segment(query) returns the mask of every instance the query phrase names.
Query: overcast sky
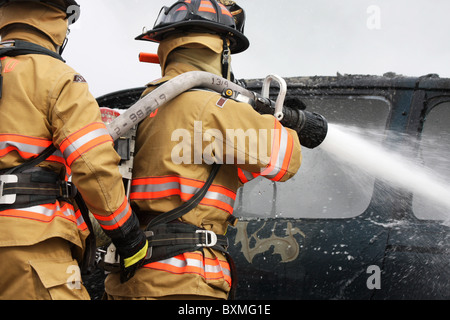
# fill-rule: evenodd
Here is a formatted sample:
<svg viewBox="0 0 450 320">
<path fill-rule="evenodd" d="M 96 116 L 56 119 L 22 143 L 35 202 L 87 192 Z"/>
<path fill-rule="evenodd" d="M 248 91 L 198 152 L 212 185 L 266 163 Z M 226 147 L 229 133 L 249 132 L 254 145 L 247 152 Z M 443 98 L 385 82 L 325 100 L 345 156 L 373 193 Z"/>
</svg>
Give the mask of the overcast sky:
<svg viewBox="0 0 450 320">
<path fill-rule="evenodd" d="M 380 75 L 390 72 L 411 76 L 419 76 L 430 73 L 436 73 L 443 77 L 450 77 L 450 0 L 317 0 L 311 1 L 295 0 L 240 0 L 239 3 L 247 12 L 246 34 L 252 44 L 248 50 L 233 57 L 233 70 L 238 78 L 262 78 L 271 73 L 285 77 L 346 74 L 367 74 Z M 142 86 L 161 75 L 158 66 L 138 62 L 138 54 L 142 51 L 156 53 L 157 44 L 134 40 L 144 27 L 151 28 L 162 6 L 172 4 L 176 1 L 150 0 L 77 0 L 81 7 L 81 18 L 71 29 L 70 39 L 64 56 L 69 64 L 88 80 L 92 92 L 96 97 L 113 91 Z"/>
</svg>

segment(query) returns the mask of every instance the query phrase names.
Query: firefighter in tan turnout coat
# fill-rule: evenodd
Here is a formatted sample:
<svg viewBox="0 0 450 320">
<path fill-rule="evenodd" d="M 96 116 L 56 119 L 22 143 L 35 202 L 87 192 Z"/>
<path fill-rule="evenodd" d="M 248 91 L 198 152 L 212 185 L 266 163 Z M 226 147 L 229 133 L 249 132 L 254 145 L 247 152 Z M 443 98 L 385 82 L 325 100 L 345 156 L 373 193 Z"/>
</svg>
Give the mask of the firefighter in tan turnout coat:
<svg viewBox="0 0 450 320">
<path fill-rule="evenodd" d="M 127 200 L 118 167 L 119 157 L 114 149 L 112 139 L 101 120 L 100 112 L 96 101 L 89 92 L 85 79 L 57 57 L 65 43 L 69 20 L 75 20 L 70 14 L 80 9 L 75 1 L 48 1 L 0 1 L 0 28 L 2 39 L 0 50 L 9 51 L 1 57 L 2 95 L 0 101 L 0 178 L 1 182 L 0 217 L 0 299 L 90 299 L 87 290 L 82 286 L 79 266 L 86 248 L 86 240 L 89 234 L 87 223 L 73 199 L 76 186 L 85 203 L 107 235 L 111 237 L 122 257 L 125 269 L 122 273 L 123 282 L 129 278 L 146 253 L 147 241 Z M 51 145 L 56 147 L 56 151 L 41 162 L 23 171 L 13 171 L 19 166 L 36 157 Z"/>
<path fill-rule="evenodd" d="M 284 127 L 271 115 L 259 115 L 250 105 L 229 99 L 217 93 L 199 88 L 184 93 L 161 107 L 141 123 L 138 129 L 131 195 L 132 206 L 140 219 L 143 228 L 166 212 L 175 209 L 190 199 L 205 183 L 212 171 L 212 163 L 222 163 L 218 173 L 208 191 L 197 206 L 179 218 L 166 224 L 175 228 L 185 225 L 193 226 L 197 232 L 212 232 L 219 238 L 223 238 L 229 225 L 236 225 L 236 220 L 233 216 L 233 208 L 237 190 L 244 183 L 261 175 L 274 181 L 285 181 L 292 177 L 301 165 L 301 146 L 296 132 Z M 236 53 L 244 51 L 250 45 L 243 34 L 243 10 L 231 1 L 227 1 L 226 6 L 213 0 L 209 1 L 192 0 L 179 2 L 173 6 L 162 10 L 153 30 L 141 35 L 138 39 L 160 42 L 158 51 L 163 77 L 149 84 L 144 96 L 168 80 L 189 71 L 206 71 L 231 80 L 229 51 Z M 129 282 L 121 283 L 118 275 L 112 274 L 105 280 L 106 291 L 110 299 L 227 299 L 234 282 L 232 264 L 225 251 L 199 244 L 197 248 L 190 251 L 168 254 L 159 260 L 146 263 Z M 151 230 L 157 232 L 158 226 Z"/>
</svg>

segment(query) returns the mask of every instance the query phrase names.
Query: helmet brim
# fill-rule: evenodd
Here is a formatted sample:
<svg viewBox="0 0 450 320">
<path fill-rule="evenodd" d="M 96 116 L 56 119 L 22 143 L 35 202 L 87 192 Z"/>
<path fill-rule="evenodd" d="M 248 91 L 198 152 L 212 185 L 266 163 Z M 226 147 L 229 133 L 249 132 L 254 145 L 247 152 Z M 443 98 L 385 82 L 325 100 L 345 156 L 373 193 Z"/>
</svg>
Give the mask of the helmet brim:
<svg viewBox="0 0 450 320">
<path fill-rule="evenodd" d="M 235 29 L 223 25 L 219 27 L 214 23 L 207 21 L 191 20 L 193 21 L 184 21 L 153 29 L 141 34 L 134 39 L 137 40 L 149 41 L 158 43 L 162 41 L 166 36 L 171 35 L 177 32 L 197 32 L 206 33 L 210 32 L 214 34 L 222 35 L 230 40 L 230 50 L 233 55 L 247 50 L 250 44 L 248 38 L 243 34 Z"/>
</svg>

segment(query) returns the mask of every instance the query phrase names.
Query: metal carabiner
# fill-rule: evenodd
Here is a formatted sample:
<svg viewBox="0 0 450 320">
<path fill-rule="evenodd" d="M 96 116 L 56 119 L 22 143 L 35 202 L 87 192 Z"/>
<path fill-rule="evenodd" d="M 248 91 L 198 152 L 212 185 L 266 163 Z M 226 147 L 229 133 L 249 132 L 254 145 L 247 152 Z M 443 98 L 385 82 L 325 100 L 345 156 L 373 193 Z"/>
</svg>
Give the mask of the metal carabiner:
<svg viewBox="0 0 450 320">
<path fill-rule="evenodd" d="M 286 81 L 282 78 L 276 75 L 270 75 L 265 78 L 262 88 L 262 96 L 265 98 L 269 98 L 270 85 L 272 81 L 275 81 L 279 83 L 280 89 L 277 99 L 276 99 L 274 116 L 276 117 L 278 121 L 280 121 L 284 118 L 283 109 L 284 103 L 287 92 L 287 86 Z"/>
</svg>

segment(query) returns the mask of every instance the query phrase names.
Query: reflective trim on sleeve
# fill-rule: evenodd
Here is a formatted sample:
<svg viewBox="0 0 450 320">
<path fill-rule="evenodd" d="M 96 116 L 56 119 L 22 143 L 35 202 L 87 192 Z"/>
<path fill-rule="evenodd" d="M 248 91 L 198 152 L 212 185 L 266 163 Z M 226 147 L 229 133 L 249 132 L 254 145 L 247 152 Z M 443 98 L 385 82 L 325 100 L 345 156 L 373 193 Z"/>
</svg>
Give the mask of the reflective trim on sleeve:
<svg viewBox="0 0 450 320">
<path fill-rule="evenodd" d="M 76 160 L 83 154 L 87 152 L 93 148 L 99 145 L 110 142 L 112 143 L 113 141 L 104 123 L 92 123 L 74 133 L 62 141 L 60 145 L 60 149 L 64 156 L 67 162 L 68 166 L 71 166 L 75 160 Z"/>
<path fill-rule="evenodd" d="M 132 214 L 132 210 L 130 206 L 126 197 L 125 198 L 121 206 L 114 212 L 110 215 L 106 216 L 97 214 L 93 212 L 92 213 L 99 223 L 101 227 L 105 230 L 112 231 L 120 229 L 128 220 Z"/>
</svg>

